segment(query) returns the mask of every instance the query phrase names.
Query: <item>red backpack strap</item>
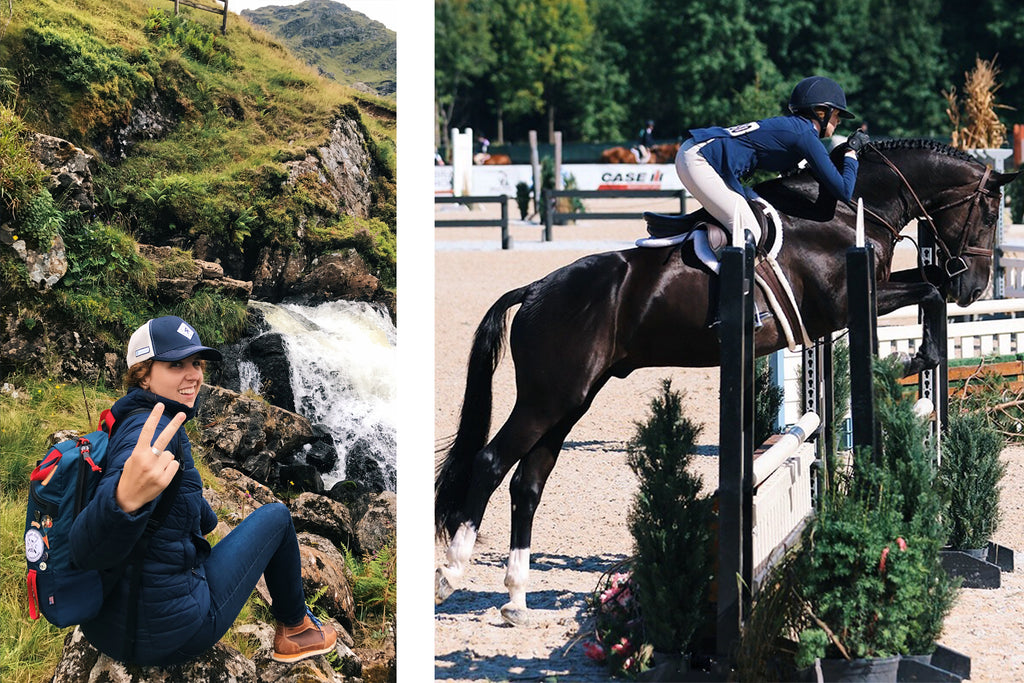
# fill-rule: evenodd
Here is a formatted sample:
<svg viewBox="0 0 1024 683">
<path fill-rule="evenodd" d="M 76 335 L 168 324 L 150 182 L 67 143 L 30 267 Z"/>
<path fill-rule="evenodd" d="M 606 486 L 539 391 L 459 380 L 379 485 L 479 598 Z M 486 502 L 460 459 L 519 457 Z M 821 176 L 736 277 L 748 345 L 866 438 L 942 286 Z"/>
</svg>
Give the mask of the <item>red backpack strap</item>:
<svg viewBox="0 0 1024 683">
<path fill-rule="evenodd" d="M 30 569 L 27 574 L 28 603 L 29 611 L 29 619 L 36 620 L 39 618 L 37 585 L 35 569 Z"/>
<path fill-rule="evenodd" d="M 115 419 L 110 409 L 106 409 L 101 412 L 98 427 L 98 429 L 103 431 L 110 435 L 112 431 Z"/>
</svg>

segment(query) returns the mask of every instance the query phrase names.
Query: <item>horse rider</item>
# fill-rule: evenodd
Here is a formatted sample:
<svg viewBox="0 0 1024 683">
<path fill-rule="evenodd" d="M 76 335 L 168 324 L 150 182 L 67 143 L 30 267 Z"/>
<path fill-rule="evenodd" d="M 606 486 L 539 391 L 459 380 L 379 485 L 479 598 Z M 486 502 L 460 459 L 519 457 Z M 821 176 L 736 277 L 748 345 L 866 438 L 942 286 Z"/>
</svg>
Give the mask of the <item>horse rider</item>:
<svg viewBox="0 0 1024 683">
<path fill-rule="evenodd" d="M 763 202 L 751 188 L 742 185 L 740 179 L 759 169 L 780 172 L 792 169 L 805 159 L 811 172 L 830 194 L 842 201 L 851 201 L 859 166 L 857 153 L 870 138 L 861 130 L 849 137 L 842 172 L 831 162 L 822 140 L 832 136 L 841 118 L 854 118 L 848 109 L 845 94 L 837 82 L 822 76 L 812 76 L 799 82 L 792 92 L 789 102 L 789 114 L 728 127 L 710 127 L 690 130 L 691 137 L 681 145 L 675 160 L 676 170 L 684 186 L 730 233 L 740 227 L 733 224 L 737 214 L 743 228 L 751 231 L 756 242 L 760 235 L 759 223 L 747 201 L 756 199 Z"/>
<path fill-rule="evenodd" d="M 648 163 L 651 156 L 651 149 L 654 144 L 653 132 L 654 120 L 647 120 L 645 126 L 640 132 L 637 150 L 639 163 Z"/>
<path fill-rule="evenodd" d="M 480 151 L 473 156 L 474 163 L 479 165 L 484 163 L 491 157 L 488 151 L 490 143 L 489 139 L 482 135 L 477 137 L 477 142 Z"/>
</svg>

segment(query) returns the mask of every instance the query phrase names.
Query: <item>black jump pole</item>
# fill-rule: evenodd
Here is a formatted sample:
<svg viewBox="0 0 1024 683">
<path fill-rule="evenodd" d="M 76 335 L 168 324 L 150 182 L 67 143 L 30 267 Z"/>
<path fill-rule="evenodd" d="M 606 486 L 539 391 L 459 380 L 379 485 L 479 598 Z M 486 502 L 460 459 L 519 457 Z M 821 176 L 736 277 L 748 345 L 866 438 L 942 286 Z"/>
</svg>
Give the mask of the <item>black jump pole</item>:
<svg viewBox="0 0 1024 683">
<path fill-rule="evenodd" d="M 858 199 L 856 246 L 847 249 L 847 281 L 851 390 L 851 409 L 854 453 L 865 447 L 870 447 L 873 459 L 879 457 L 880 431 L 875 418 L 872 367 L 878 348 L 875 265 L 874 244 L 865 241 L 864 232 L 863 201 Z"/>
<path fill-rule="evenodd" d="M 720 428 L 718 504 L 719 510 L 718 589 L 717 606 L 716 653 L 722 663 L 731 661 L 740 638 L 743 622 L 749 611 L 752 570 L 752 497 L 754 390 L 753 298 L 752 294 L 754 247 L 741 236 L 734 236 L 733 245 L 723 251 L 720 261 L 719 313 L 720 317 Z"/>
</svg>

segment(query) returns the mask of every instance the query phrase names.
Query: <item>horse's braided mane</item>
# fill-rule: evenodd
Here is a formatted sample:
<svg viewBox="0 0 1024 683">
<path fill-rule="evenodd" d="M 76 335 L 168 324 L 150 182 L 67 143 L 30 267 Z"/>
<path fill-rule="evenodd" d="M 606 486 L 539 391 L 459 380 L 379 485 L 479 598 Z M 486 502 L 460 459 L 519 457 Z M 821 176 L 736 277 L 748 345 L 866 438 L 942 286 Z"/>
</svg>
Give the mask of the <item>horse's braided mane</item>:
<svg viewBox="0 0 1024 683">
<path fill-rule="evenodd" d="M 976 158 L 965 152 L 935 140 L 926 138 L 914 139 L 893 138 L 873 140 L 871 144 L 880 151 L 907 149 L 921 149 L 933 151 L 957 159 L 982 164 Z M 781 178 L 788 178 L 799 175 L 807 169 L 795 167 L 779 174 Z"/>
<path fill-rule="evenodd" d="M 923 149 L 932 151 L 961 160 L 982 163 L 964 151 L 932 139 L 884 139 L 871 142 L 880 151 L 899 149 Z"/>
</svg>

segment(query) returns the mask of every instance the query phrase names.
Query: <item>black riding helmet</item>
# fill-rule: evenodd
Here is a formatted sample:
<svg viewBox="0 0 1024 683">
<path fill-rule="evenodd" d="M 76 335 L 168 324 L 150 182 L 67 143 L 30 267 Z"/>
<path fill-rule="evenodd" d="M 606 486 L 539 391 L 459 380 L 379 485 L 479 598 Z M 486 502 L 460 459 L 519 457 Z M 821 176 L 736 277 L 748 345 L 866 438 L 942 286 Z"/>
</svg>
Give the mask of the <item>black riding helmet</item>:
<svg viewBox="0 0 1024 683">
<path fill-rule="evenodd" d="M 854 114 L 848 110 L 845 93 L 839 84 L 829 78 L 820 76 L 814 76 L 803 79 L 796 85 L 790 97 L 789 106 L 790 111 L 818 121 L 820 125 L 819 136 L 824 137 L 826 125 L 830 119 L 834 110 L 838 110 L 841 118 L 854 118 Z M 814 111 L 814 107 L 826 107 L 825 117 L 821 118 Z"/>
</svg>

